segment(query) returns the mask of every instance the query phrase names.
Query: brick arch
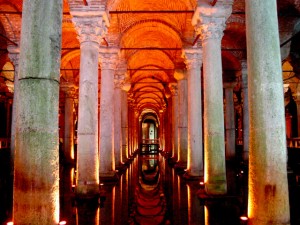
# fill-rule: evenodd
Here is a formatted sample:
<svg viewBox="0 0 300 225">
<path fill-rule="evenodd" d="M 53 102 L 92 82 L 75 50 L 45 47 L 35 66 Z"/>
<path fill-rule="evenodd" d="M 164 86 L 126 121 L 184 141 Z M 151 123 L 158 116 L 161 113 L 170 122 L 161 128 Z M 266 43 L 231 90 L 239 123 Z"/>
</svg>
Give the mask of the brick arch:
<svg viewBox="0 0 300 225">
<path fill-rule="evenodd" d="M 62 54 L 61 61 L 61 78 L 68 80 L 71 78 L 72 80 L 77 82 L 78 79 L 76 79 L 77 75 L 79 76 L 79 71 L 73 72 L 75 71 L 69 70 L 63 70 L 66 69 L 77 69 L 78 66 L 79 68 L 79 64 L 77 63 L 71 63 L 73 62 L 71 61 L 80 56 L 80 51 L 79 49 L 75 49 L 75 50 L 68 51 Z M 70 67 L 72 68 L 69 68 Z"/>
<path fill-rule="evenodd" d="M 131 7 L 131 9 L 138 10 L 146 9 L 150 6 L 155 9 L 159 10 L 167 8 L 172 9 L 183 9 L 192 10 L 196 7 L 197 1 L 195 0 L 160 0 L 152 1 L 154 0 L 142 1 L 140 0 L 130 1 L 131 4 L 129 4 L 129 0 L 108 0 L 106 6 L 107 10 L 125 10 Z"/>
<path fill-rule="evenodd" d="M 12 13 L 14 14 L 0 14 L 0 23 L 2 24 L 5 31 L 5 36 L 15 43 L 19 43 L 20 42 L 21 24 L 21 11 L 22 9 L 19 1 L 10 1 L 0 0 L 0 7 L 2 11 L 14 12 Z M 7 44 L 13 44 L 11 43 L 7 42 L 9 43 Z"/>
</svg>

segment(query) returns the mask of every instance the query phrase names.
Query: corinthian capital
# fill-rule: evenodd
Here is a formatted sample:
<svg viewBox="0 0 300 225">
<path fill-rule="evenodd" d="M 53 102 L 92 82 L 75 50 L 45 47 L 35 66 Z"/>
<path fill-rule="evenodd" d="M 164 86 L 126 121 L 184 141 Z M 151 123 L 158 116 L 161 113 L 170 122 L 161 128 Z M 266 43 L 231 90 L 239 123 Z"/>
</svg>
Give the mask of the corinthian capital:
<svg viewBox="0 0 300 225">
<path fill-rule="evenodd" d="M 193 16 L 192 21 L 192 25 L 195 27 L 196 33 L 202 37 L 202 41 L 205 41 L 207 39 L 221 39 L 223 36 L 223 32 L 226 26 L 226 21 L 231 14 L 232 8 L 233 0 L 219 0 L 215 6 L 211 6 L 208 2 L 201 2 L 198 6 Z"/>
<path fill-rule="evenodd" d="M 202 49 L 198 48 L 191 48 L 189 49 L 184 49 L 183 52 L 182 56 L 184 59 L 186 66 L 188 70 L 193 69 L 200 69 L 200 67 L 202 63 Z"/>
<path fill-rule="evenodd" d="M 75 25 L 78 34 L 78 38 L 80 42 L 80 43 L 87 42 L 95 42 L 99 44 L 104 36 L 106 35 L 107 31 L 106 23 L 102 16 L 95 16 L 91 17 L 87 16 L 82 17 L 80 16 L 74 16 L 73 19 L 72 19 Z"/>
<path fill-rule="evenodd" d="M 75 84 L 66 82 L 62 82 L 60 86 L 61 90 L 65 93 L 65 97 L 68 98 L 74 98 L 75 95 L 78 89 L 78 88 Z"/>
<path fill-rule="evenodd" d="M 204 41 L 208 39 L 217 39 L 221 40 L 223 36 L 223 32 L 226 26 L 225 23 L 225 19 L 223 18 L 205 18 L 206 21 L 205 21 L 196 28 L 197 29 L 197 33 L 200 33 L 202 41 Z"/>
<path fill-rule="evenodd" d="M 99 55 L 99 60 L 101 67 L 102 71 L 103 69 L 110 70 L 116 70 L 116 66 L 117 66 L 119 50 L 115 48 L 100 48 Z"/>
</svg>

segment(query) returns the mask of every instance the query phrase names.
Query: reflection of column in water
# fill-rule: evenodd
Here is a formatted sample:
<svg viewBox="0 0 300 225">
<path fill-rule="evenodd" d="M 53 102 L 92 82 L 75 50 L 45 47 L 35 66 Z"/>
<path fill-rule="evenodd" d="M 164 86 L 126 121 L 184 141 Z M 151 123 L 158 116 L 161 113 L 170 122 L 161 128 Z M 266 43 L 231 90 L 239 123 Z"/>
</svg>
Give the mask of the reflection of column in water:
<svg viewBox="0 0 300 225">
<path fill-rule="evenodd" d="M 187 184 L 188 205 L 188 224 L 199 225 L 197 224 L 202 225 L 204 220 L 204 206 L 200 204 L 199 200 L 196 194 L 196 191 L 198 190 L 194 190 L 192 185 Z"/>
<path fill-rule="evenodd" d="M 73 209 L 74 211 L 73 202 L 73 193 L 72 189 L 74 174 L 74 168 L 69 166 L 61 166 L 60 169 L 60 174 L 61 172 L 60 179 L 60 220 L 65 220 L 69 222 L 71 225 L 73 218 Z"/>
<path fill-rule="evenodd" d="M 124 224 L 125 222 L 123 221 L 128 221 L 128 187 L 129 183 L 128 182 L 128 170 L 126 170 L 126 172 L 122 175 L 121 186 L 121 190 L 120 190 L 122 197 L 122 204 L 119 204 L 119 206 L 123 209 L 116 212 L 121 212 L 121 219 Z M 117 204 L 118 204 L 117 200 L 116 203 Z M 118 223 L 121 224 L 123 223 Z"/>
<path fill-rule="evenodd" d="M 172 178 L 173 182 L 172 187 L 173 187 L 173 191 L 172 200 L 173 198 L 172 207 L 173 205 L 172 210 L 173 208 L 172 222 L 173 220 L 175 225 L 175 221 L 179 220 L 174 216 L 180 216 L 179 202 L 178 185 L 178 177 L 175 173 L 175 171 L 173 168 L 172 173 Z"/>
<path fill-rule="evenodd" d="M 92 225 L 99 225 L 99 213 L 100 215 L 98 202 L 95 198 L 94 200 L 84 200 L 81 202 L 77 202 L 76 219 L 76 225 L 87 225 L 85 224 Z"/>
<path fill-rule="evenodd" d="M 205 221 L 205 225 L 209 225 L 210 224 L 209 221 L 209 212 L 207 206 L 204 206 L 204 213 Z"/>
<path fill-rule="evenodd" d="M 103 205 L 100 210 L 100 223 L 101 225 L 114 224 L 115 214 L 115 186 L 108 184 L 106 184 L 101 187 L 104 188 L 106 197 L 106 198 Z"/>
</svg>

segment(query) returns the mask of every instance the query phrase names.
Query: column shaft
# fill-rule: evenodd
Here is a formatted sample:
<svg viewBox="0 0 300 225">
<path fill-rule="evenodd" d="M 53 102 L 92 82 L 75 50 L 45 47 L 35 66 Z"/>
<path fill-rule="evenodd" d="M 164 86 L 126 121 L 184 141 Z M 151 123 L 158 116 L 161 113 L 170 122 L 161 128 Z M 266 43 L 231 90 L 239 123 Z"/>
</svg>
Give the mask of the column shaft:
<svg viewBox="0 0 300 225">
<path fill-rule="evenodd" d="M 185 50 L 186 62 L 187 66 L 188 90 L 188 144 L 187 167 L 187 175 L 195 177 L 199 176 L 203 176 L 203 161 L 202 138 L 202 121 L 201 98 L 201 83 L 200 66 L 202 63 L 202 51 L 199 49 L 191 49 Z"/>
<path fill-rule="evenodd" d="M 171 85 L 172 97 L 172 147 L 173 153 L 172 157 L 174 162 L 176 162 L 178 159 L 178 113 L 178 94 L 177 85 L 176 83 Z"/>
<path fill-rule="evenodd" d="M 180 168 L 181 167 L 186 167 L 187 162 L 188 142 L 188 104 L 187 97 L 188 99 L 187 86 L 187 79 L 183 79 L 178 81 L 178 89 L 179 91 L 178 96 L 179 112 L 178 119 L 179 117 L 178 126 L 178 139 L 179 159 L 179 164 L 181 164 Z"/>
<path fill-rule="evenodd" d="M 99 179 L 98 170 L 99 166 L 98 153 L 98 84 L 98 53 L 99 45 L 95 42 L 82 42 L 80 47 L 81 51 L 80 60 L 80 69 L 79 92 L 78 115 L 78 127 L 77 138 L 78 142 L 77 149 L 77 186 L 76 191 L 78 195 L 89 194 L 87 195 L 99 193 Z"/>
<path fill-rule="evenodd" d="M 100 141 L 99 145 L 100 147 L 100 178 L 109 179 L 114 179 L 116 174 L 115 171 L 115 164 L 114 141 L 114 77 L 116 66 L 117 52 L 114 52 L 114 49 L 101 49 L 100 57 L 101 69 L 101 88 L 100 111 Z"/>
<path fill-rule="evenodd" d="M 115 158 L 115 162 L 117 167 L 121 166 L 122 158 L 122 143 L 121 116 L 121 99 L 122 91 L 120 85 L 115 83 L 114 96 L 114 144 Z"/>
<path fill-rule="evenodd" d="M 231 160 L 235 159 L 235 116 L 234 109 L 233 94 L 233 90 L 234 84 L 228 83 L 227 85 L 225 82 L 224 86 L 225 92 L 225 136 L 226 140 L 225 149 L 226 160 Z"/>
<path fill-rule="evenodd" d="M 287 154 L 284 105 L 283 88 L 279 38 L 278 30 L 277 9 L 275 0 L 264 1 L 256 0 L 246 0 L 246 19 L 247 51 L 248 75 L 249 103 L 250 130 L 249 149 L 249 180 L 248 215 L 250 225 L 263 224 L 268 224 L 285 225 L 290 224 L 289 199 L 287 173 Z"/>
<path fill-rule="evenodd" d="M 223 97 L 222 69 L 221 54 L 221 37 L 213 38 L 207 37 L 209 38 L 203 40 L 203 70 L 204 74 L 203 78 L 204 92 L 204 123 L 205 167 L 205 186 L 207 194 L 224 194 L 227 192 L 226 179 L 225 154 L 224 131 Z"/>
<path fill-rule="evenodd" d="M 68 161 L 66 162 L 72 163 L 74 159 L 74 111 L 74 100 L 71 94 L 71 96 L 67 92 L 65 100 L 65 123 L 64 142 L 64 149 L 65 159 Z"/>
<path fill-rule="evenodd" d="M 122 91 L 121 104 L 121 120 L 122 138 L 122 162 L 124 162 L 129 158 L 128 145 L 128 108 L 127 93 L 126 91 Z"/>
<path fill-rule="evenodd" d="M 242 80 L 243 100 L 243 160 L 247 162 L 248 162 L 249 158 L 249 117 L 248 90 L 248 81 L 247 68 L 246 61 L 244 61 L 240 64 L 242 64 Z"/>
<path fill-rule="evenodd" d="M 56 0 L 52 1 L 24 1 L 23 5 L 20 59 L 20 68 L 18 76 L 19 82 L 17 96 L 17 101 L 18 109 L 16 113 L 15 156 L 15 161 L 13 215 L 14 224 L 33 224 L 56 225 L 59 221 L 59 174 L 58 113 L 59 91 L 59 78 L 62 20 L 62 2 Z"/>
</svg>

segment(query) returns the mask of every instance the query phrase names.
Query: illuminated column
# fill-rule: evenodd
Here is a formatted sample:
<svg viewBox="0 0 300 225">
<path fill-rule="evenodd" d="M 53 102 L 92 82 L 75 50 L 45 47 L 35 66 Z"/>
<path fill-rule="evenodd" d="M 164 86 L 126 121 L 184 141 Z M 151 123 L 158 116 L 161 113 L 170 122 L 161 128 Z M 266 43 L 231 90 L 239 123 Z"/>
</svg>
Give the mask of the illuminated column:
<svg viewBox="0 0 300 225">
<path fill-rule="evenodd" d="M 249 159 L 249 115 L 248 96 L 248 79 L 247 68 L 247 64 L 246 60 L 242 60 L 244 61 L 241 61 L 242 75 L 242 81 L 243 101 L 243 156 L 243 160 L 247 162 Z"/>
<path fill-rule="evenodd" d="M 64 155 L 67 163 L 73 163 L 74 161 L 74 97 L 76 89 L 75 85 L 64 83 L 60 85 L 62 89 L 65 93 L 65 106 L 64 115 L 65 119 L 64 130 Z"/>
<path fill-rule="evenodd" d="M 298 132 L 298 138 L 300 135 L 300 96 L 297 95 L 295 100 L 297 107 L 297 119 L 298 125 L 297 123 L 298 130 L 297 128 Z"/>
<path fill-rule="evenodd" d="M 123 86 L 124 80 L 124 76 L 120 75 L 118 75 L 119 70 L 115 75 L 114 84 L 114 145 L 115 161 L 116 167 L 120 167 L 122 164 L 122 139 L 121 120 L 121 103 L 122 91 L 121 87 Z"/>
<path fill-rule="evenodd" d="M 183 70 L 177 70 L 174 76 L 177 79 L 178 83 L 178 146 L 179 152 L 178 157 L 178 162 L 175 167 L 182 168 L 186 168 L 187 164 L 188 141 L 188 105 L 187 85 L 187 81 L 186 76 Z"/>
<path fill-rule="evenodd" d="M 224 86 L 225 94 L 225 136 L 226 140 L 225 149 L 226 160 L 231 160 L 235 159 L 235 115 L 234 110 L 233 93 L 233 89 L 236 84 L 235 82 L 230 82 L 232 83 L 224 83 L 223 88 Z"/>
<path fill-rule="evenodd" d="M 172 145 L 173 153 L 172 157 L 174 162 L 176 162 L 178 159 L 178 94 L 177 83 L 172 83 L 171 82 L 170 87 L 172 94 L 172 135 L 173 133 L 172 141 Z"/>
<path fill-rule="evenodd" d="M 129 86 L 125 84 L 123 87 L 121 95 L 121 121 L 122 139 L 122 162 L 127 162 L 125 161 L 129 158 L 128 141 L 128 104 L 127 93 L 129 89 L 127 89 L 128 87 Z M 130 86 L 129 87 L 130 89 Z"/>
<path fill-rule="evenodd" d="M 17 101 L 14 103 L 18 105 L 16 113 L 15 146 L 15 161 L 13 214 L 13 224 L 35 224 L 54 225 L 59 223 L 59 152 L 58 117 L 59 95 L 59 74 L 61 51 L 62 7 L 62 1 L 52 0 L 54 1 L 24 1 L 23 5 L 20 58 L 18 81 Z M 35 18 L 43 18 L 41 21 Z"/>
<path fill-rule="evenodd" d="M 202 35 L 203 57 L 203 72 L 204 106 L 204 144 L 205 166 L 205 173 L 204 177 L 205 183 L 205 187 L 207 194 L 215 195 L 227 193 L 226 171 L 225 158 L 224 123 L 223 100 L 222 66 L 221 55 L 221 40 L 223 36 L 223 31 L 225 27 L 225 22 L 231 13 L 231 7 L 232 1 L 222 1 L 213 6 L 208 3 L 201 3 L 196 10 L 193 20 L 193 24 L 198 26 L 196 28 L 197 33 Z"/>
<path fill-rule="evenodd" d="M 202 121 L 201 98 L 201 77 L 200 70 L 202 62 L 202 49 L 184 49 L 185 63 L 187 67 L 188 89 L 188 142 L 187 165 L 187 176 L 198 177 L 203 175 L 203 162 L 202 139 Z"/>
<path fill-rule="evenodd" d="M 277 11 L 276 0 L 263 1 L 257 0 L 246 0 L 246 23 L 247 47 L 249 110 L 250 125 L 249 154 L 249 182 L 248 209 L 249 225 L 266 224 L 286 225 L 290 223 L 289 199 L 287 173 L 287 154 L 284 104 L 280 49 L 278 29 Z"/>
<path fill-rule="evenodd" d="M 118 55 L 118 50 L 111 48 L 101 48 L 100 51 L 99 60 L 101 64 L 101 89 L 100 112 L 100 137 L 99 141 L 100 151 L 100 178 L 109 179 L 115 179 L 116 174 L 115 167 L 114 141 L 114 75 L 116 70 L 116 66 Z"/>
<path fill-rule="evenodd" d="M 132 143 L 131 145 L 132 141 L 132 100 L 130 96 L 128 96 L 128 103 L 127 101 L 128 107 L 128 158 L 131 158 L 132 154 Z"/>
<path fill-rule="evenodd" d="M 135 109 L 134 112 L 134 133 L 133 138 L 134 136 L 134 149 L 133 147 L 134 153 L 138 148 L 139 132 L 139 114 L 137 109 Z"/>
<path fill-rule="evenodd" d="M 15 151 L 15 141 L 16 125 L 16 121 L 17 103 L 17 99 L 19 88 L 18 89 L 19 83 L 18 75 L 19 67 L 19 63 L 20 51 L 19 47 L 13 46 L 8 46 L 8 50 L 9 54 L 8 55 L 10 59 L 14 66 L 14 85 L 13 90 L 14 94 L 13 99 L 12 118 L 11 131 L 11 141 L 10 145 L 11 153 L 11 169 L 12 167 L 11 175 L 13 176 L 14 155 Z"/>
<path fill-rule="evenodd" d="M 102 17 L 92 17 L 94 16 L 87 17 L 73 16 L 73 21 L 77 30 L 80 43 L 80 71 L 79 90 L 78 121 L 77 138 L 78 142 L 77 149 L 77 182 L 76 193 L 79 195 L 97 195 L 99 191 L 99 174 L 98 143 L 98 57 L 99 45 L 102 38 L 101 33 L 103 30 Z"/>
<path fill-rule="evenodd" d="M 164 111 L 162 110 L 159 111 L 160 123 L 160 139 L 159 137 L 160 141 L 160 145 L 162 150 L 165 151 L 165 134 L 164 136 L 165 129 L 164 124 L 165 126 L 164 121 Z"/>
</svg>

